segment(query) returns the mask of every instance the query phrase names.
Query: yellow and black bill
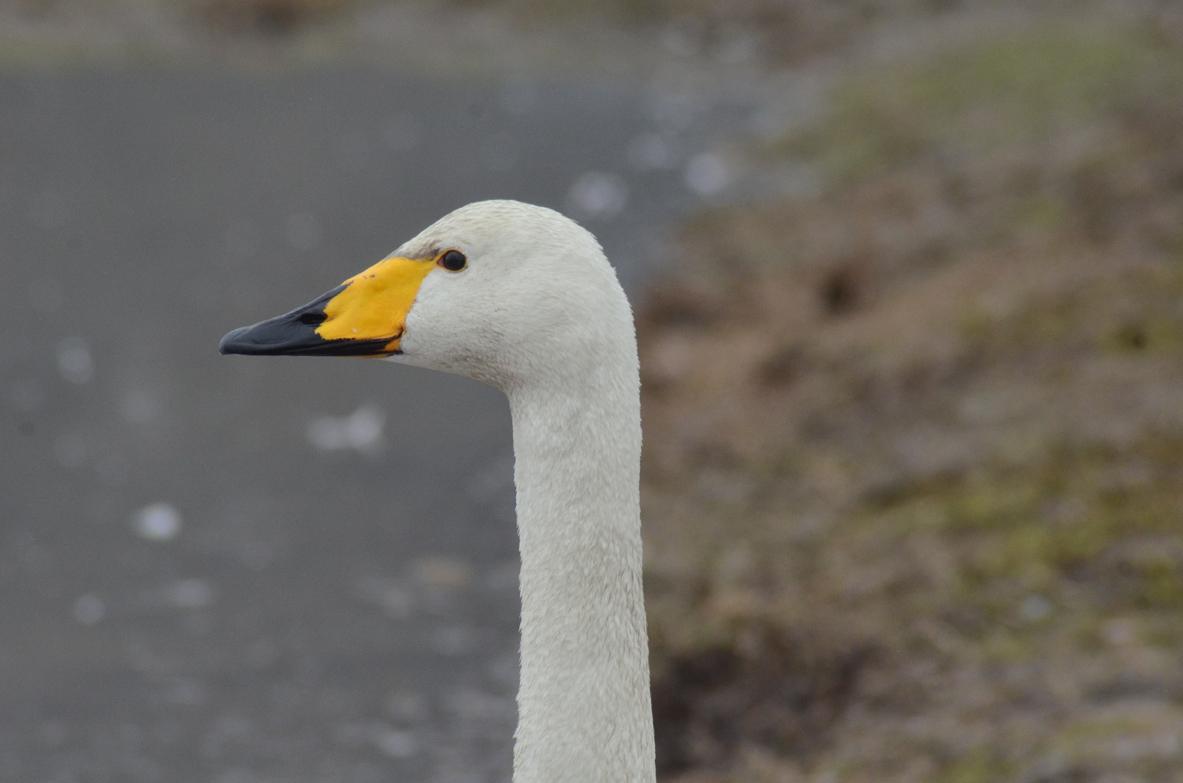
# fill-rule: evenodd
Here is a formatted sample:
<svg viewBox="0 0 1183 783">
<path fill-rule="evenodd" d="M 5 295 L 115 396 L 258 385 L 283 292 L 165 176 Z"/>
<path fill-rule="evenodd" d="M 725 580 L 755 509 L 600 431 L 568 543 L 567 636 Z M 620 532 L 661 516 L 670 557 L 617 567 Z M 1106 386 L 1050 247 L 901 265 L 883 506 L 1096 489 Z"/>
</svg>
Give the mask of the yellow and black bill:
<svg viewBox="0 0 1183 783">
<path fill-rule="evenodd" d="M 406 319 L 422 281 L 435 265 L 435 255 L 425 258 L 413 259 L 393 257 L 384 260 L 306 305 L 283 315 L 230 332 L 220 341 L 219 350 L 221 354 L 383 357 L 400 354 L 399 342 L 404 334 Z"/>
<path fill-rule="evenodd" d="M 326 339 L 316 331 L 327 319 L 324 307 L 343 290 L 342 286 L 327 293 L 310 303 L 285 314 L 253 325 L 232 330 L 220 341 L 219 348 L 220 354 L 318 356 L 359 356 L 364 357 L 385 356 L 399 353 L 398 343 L 401 333 L 358 339 L 342 338 Z"/>
</svg>

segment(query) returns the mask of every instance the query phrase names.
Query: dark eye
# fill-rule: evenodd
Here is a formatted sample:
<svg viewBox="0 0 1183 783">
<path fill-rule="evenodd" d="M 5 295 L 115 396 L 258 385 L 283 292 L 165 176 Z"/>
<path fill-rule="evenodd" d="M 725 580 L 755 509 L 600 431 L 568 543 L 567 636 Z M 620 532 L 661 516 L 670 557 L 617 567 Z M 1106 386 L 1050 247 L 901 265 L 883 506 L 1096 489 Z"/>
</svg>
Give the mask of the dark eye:
<svg viewBox="0 0 1183 783">
<path fill-rule="evenodd" d="M 464 254 L 456 250 L 449 250 L 440 257 L 438 264 L 449 271 L 456 272 L 465 268 L 467 260 Z"/>
</svg>

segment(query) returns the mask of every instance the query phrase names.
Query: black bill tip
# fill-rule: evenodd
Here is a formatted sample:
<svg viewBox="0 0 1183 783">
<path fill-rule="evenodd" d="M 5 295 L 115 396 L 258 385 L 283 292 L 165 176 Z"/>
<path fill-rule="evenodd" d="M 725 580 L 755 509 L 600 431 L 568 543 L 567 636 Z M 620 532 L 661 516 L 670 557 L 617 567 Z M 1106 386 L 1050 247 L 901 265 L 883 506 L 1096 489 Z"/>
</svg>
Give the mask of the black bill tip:
<svg viewBox="0 0 1183 783">
<path fill-rule="evenodd" d="M 324 339 L 316 331 L 318 326 L 325 321 L 324 306 L 345 287 L 341 286 L 327 293 L 305 306 L 288 313 L 251 326 L 235 329 L 223 337 L 219 344 L 220 354 L 261 355 L 292 355 L 382 357 L 400 353 L 388 347 L 399 335 L 368 339 Z"/>
<path fill-rule="evenodd" d="M 241 327 L 227 334 L 220 340 L 218 348 L 219 353 L 223 355 L 237 353 L 235 339 L 242 331 Z"/>
<path fill-rule="evenodd" d="M 251 327 L 242 327 L 232 331 L 223 337 L 219 344 L 219 353 L 224 355 L 231 354 L 245 354 L 249 355 L 257 353 L 252 349 L 253 345 L 245 336 L 249 333 Z"/>
</svg>

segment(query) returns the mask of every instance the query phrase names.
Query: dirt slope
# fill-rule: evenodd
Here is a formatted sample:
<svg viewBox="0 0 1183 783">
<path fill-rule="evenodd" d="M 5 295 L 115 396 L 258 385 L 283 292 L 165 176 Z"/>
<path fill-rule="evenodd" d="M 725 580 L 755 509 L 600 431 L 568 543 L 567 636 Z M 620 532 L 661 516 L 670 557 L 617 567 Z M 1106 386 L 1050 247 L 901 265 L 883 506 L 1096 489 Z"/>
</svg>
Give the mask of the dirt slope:
<svg viewBox="0 0 1183 783">
<path fill-rule="evenodd" d="M 1183 119 L 1183 46 L 1152 19 L 1136 25 L 1037 26 L 853 73 L 832 88 L 829 112 L 814 125 L 755 152 L 772 162 L 805 161 L 824 184 L 814 196 L 706 213 L 680 235 L 680 272 L 654 289 L 640 313 L 646 436 L 645 513 L 662 773 L 693 780 L 1016 781 L 1183 780 Z"/>
</svg>

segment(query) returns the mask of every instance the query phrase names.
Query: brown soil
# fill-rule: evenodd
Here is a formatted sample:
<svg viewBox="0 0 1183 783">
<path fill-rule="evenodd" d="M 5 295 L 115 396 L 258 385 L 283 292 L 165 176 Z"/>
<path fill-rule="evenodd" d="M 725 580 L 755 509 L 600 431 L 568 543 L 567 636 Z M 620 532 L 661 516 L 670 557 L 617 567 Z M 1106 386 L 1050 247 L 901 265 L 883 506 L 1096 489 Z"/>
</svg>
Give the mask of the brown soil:
<svg viewBox="0 0 1183 783">
<path fill-rule="evenodd" d="M 1134 26 L 1033 27 L 851 74 L 835 85 L 826 117 L 755 154 L 812 164 L 827 184 L 816 196 L 704 213 L 680 234 L 678 271 L 655 287 L 639 311 L 646 436 L 644 495 L 657 712 L 663 771 L 685 780 L 1183 780 L 1183 280 L 1183 63 L 1174 34 L 1145 20 Z"/>
</svg>

